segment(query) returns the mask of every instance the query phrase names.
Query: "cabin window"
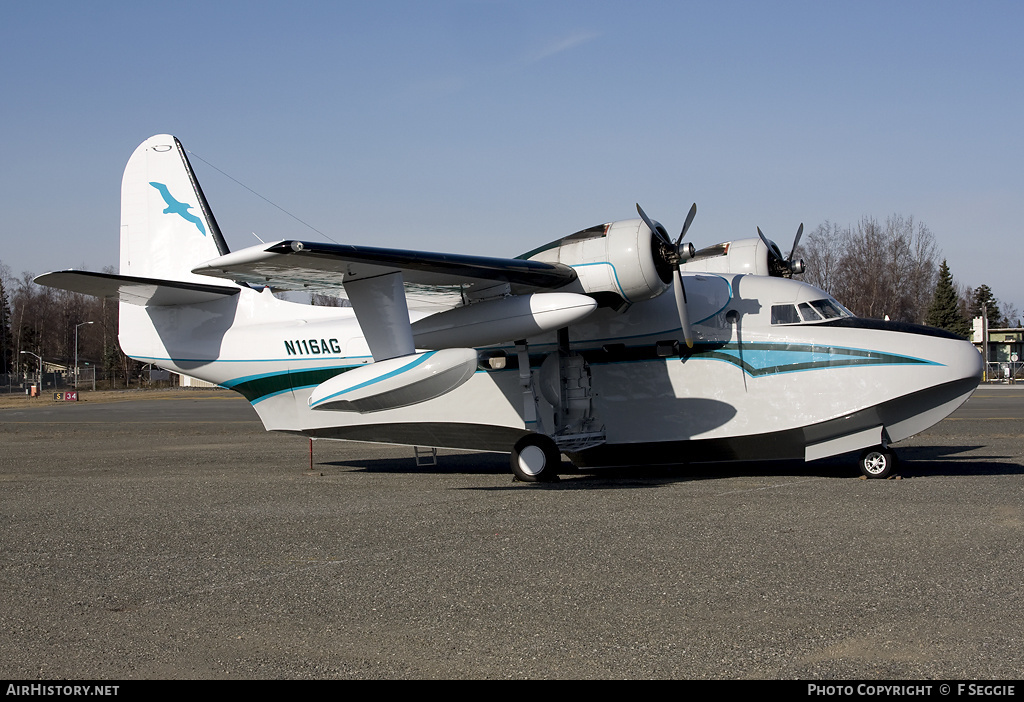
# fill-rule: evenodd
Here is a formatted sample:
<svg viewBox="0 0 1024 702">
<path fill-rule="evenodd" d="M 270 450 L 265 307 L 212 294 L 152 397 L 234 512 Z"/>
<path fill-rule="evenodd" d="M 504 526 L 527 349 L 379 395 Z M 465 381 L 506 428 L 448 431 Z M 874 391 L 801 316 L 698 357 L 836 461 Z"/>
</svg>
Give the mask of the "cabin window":
<svg viewBox="0 0 1024 702">
<path fill-rule="evenodd" d="M 478 361 L 477 368 L 482 371 L 501 370 L 505 369 L 507 365 L 507 358 L 506 354 L 502 349 L 495 351 L 483 351 L 478 354 Z"/>
<path fill-rule="evenodd" d="M 797 312 L 797 308 L 791 304 L 772 305 L 771 324 L 790 324 L 799 323 L 801 320 Z"/>
</svg>

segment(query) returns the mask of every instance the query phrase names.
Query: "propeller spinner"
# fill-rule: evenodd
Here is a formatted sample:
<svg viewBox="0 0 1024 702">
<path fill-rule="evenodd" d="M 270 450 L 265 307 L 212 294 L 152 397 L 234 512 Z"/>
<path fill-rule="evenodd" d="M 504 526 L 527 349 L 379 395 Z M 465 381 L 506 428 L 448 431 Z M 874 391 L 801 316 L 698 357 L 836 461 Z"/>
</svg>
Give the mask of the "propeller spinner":
<svg viewBox="0 0 1024 702">
<path fill-rule="evenodd" d="M 682 241 L 696 214 L 696 202 L 689 211 L 681 232 L 676 241 L 672 242 L 664 226 L 648 217 L 638 203 L 637 210 L 643 220 L 648 227 L 661 241 L 660 254 L 666 264 L 672 268 L 673 289 L 677 305 L 682 332 L 688 348 L 693 348 L 693 337 L 688 315 L 685 290 L 680 271 L 680 264 L 694 256 L 694 246 L 688 242 L 684 245 Z"/>
<path fill-rule="evenodd" d="M 788 258 L 783 258 L 778 246 L 764 235 L 758 226 L 757 230 L 759 236 L 770 252 L 769 266 L 773 275 L 790 278 L 794 275 L 802 274 L 806 269 L 803 259 L 793 258 L 803 232 L 803 222 L 798 229 Z"/>
</svg>

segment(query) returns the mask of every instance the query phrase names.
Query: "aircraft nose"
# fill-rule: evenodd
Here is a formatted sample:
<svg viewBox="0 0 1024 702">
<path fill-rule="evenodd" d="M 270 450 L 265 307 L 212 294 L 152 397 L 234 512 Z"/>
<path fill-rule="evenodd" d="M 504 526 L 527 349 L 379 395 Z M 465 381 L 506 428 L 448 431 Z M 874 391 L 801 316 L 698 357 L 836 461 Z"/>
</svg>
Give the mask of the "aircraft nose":
<svg viewBox="0 0 1024 702">
<path fill-rule="evenodd" d="M 964 354 L 965 358 L 963 366 L 965 370 L 964 378 L 976 378 L 980 381 L 983 376 L 984 368 L 984 359 L 981 353 L 970 342 L 965 342 Z"/>
</svg>

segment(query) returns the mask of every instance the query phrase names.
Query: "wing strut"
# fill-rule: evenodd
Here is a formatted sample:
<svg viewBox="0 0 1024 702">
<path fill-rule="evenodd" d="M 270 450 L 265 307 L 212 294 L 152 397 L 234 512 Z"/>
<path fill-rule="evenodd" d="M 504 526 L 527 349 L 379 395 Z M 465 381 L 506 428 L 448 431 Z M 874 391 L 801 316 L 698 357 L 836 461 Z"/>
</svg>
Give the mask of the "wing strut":
<svg viewBox="0 0 1024 702">
<path fill-rule="evenodd" d="M 401 270 L 381 275 L 347 282 L 345 288 L 358 322 L 373 356 L 375 362 L 415 353 L 415 349 Z"/>
</svg>

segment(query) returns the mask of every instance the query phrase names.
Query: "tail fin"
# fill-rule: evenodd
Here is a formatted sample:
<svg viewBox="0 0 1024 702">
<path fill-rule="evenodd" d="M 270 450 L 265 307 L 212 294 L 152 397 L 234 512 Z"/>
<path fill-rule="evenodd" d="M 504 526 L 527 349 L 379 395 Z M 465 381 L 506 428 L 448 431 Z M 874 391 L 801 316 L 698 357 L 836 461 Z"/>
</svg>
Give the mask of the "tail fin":
<svg viewBox="0 0 1024 702">
<path fill-rule="evenodd" d="M 126 167 L 122 181 L 121 212 L 120 274 L 138 277 L 181 281 L 210 282 L 210 278 L 192 274 L 191 270 L 201 263 L 229 252 L 228 248 L 180 142 L 172 135 L 157 135 L 146 140 L 133 153 Z"/>
</svg>

